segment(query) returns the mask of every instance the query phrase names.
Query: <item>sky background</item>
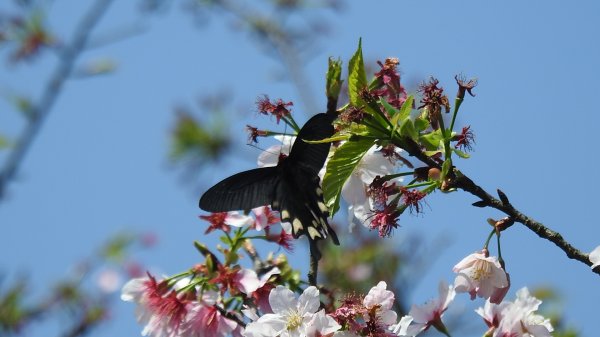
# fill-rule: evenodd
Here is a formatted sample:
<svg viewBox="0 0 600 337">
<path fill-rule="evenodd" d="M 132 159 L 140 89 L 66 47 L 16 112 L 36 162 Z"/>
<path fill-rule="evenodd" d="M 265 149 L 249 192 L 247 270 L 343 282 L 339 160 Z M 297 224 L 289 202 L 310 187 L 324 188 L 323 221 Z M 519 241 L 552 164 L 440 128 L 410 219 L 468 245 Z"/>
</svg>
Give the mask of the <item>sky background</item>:
<svg viewBox="0 0 600 337">
<path fill-rule="evenodd" d="M 253 102 L 261 94 L 296 102 L 294 112 L 301 123 L 317 111 L 305 111 L 294 86 L 284 79 L 282 66 L 226 15 L 207 15 L 195 21 L 180 2 L 175 1 L 158 15 L 141 16 L 137 2 L 115 1 L 94 32 L 103 35 L 129 27 L 144 27 L 141 34 L 83 53 L 80 64 L 108 57 L 119 65 L 113 74 L 68 82 L 22 165 L 4 200 L 0 201 L 0 275 L 27 274 L 33 295 L 40 295 L 117 231 L 155 232 L 159 241 L 155 249 L 136 256 L 157 273 L 176 274 L 199 261 L 191 241 L 200 240 L 214 246 L 216 236 L 204 237 L 205 224 L 199 221 L 198 197 L 204 189 L 232 173 L 251 168 L 260 151 L 246 145 L 245 124 L 270 125 L 267 118 L 257 116 Z M 454 74 L 463 73 L 480 79 L 475 98 L 467 97 L 456 125 L 471 125 L 477 136 L 472 159 L 459 161 L 456 166 L 491 193 L 500 187 L 518 209 L 562 234 L 566 240 L 587 253 L 600 244 L 600 226 L 598 219 L 597 129 L 600 124 L 597 83 L 600 73 L 600 3 L 593 1 L 512 1 L 494 2 L 404 1 L 349 2 L 341 12 L 324 11 L 309 20 L 329 23 L 331 34 L 318 40 L 303 68 L 309 82 L 307 90 L 317 98 L 316 106 L 325 109 L 324 80 L 328 56 L 341 57 L 346 66 L 361 36 L 365 60 L 372 61 L 392 56 L 399 58 L 403 84 L 415 84 L 434 74 L 452 98 L 455 92 Z M 580 262 L 569 260 L 561 250 L 518 224 L 503 234 L 503 254 L 512 282 L 509 300 L 520 287 L 552 286 L 561 294 L 567 322 L 580 329 L 582 336 L 594 336 L 597 326 L 597 304 L 600 300 L 599 278 Z M 404 235 L 418 233 L 432 242 L 439 237 L 446 238 L 427 274 L 416 286 L 408 302 L 419 304 L 437 295 L 437 283 L 442 279 L 453 281 L 453 264 L 481 247 L 490 229 L 484 219 L 502 217 L 499 212 L 469 206 L 476 198 L 462 192 L 431 195 L 425 216 L 402 216 L 401 227 L 391 239 L 401 242 Z M 228 129 L 237 137 L 233 147 L 239 157 L 196 175 L 186 176 L 168 161 L 169 135 L 175 123 L 174 107 L 189 106 L 200 115 L 196 103 L 200 96 L 224 92 L 224 103 L 236 121 Z M 27 93 L 36 99 L 57 59 L 47 54 L 35 62 L 15 65 L 7 61 L 0 66 L 0 90 L 2 94 Z M 47 4 L 48 22 L 55 34 L 67 40 L 91 1 L 56 0 Z M 93 332 L 92 336 L 137 336 L 140 332 L 130 303 L 117 303 L 112 314 L 115 320 Z M 0 133 L 15 137 L 23 126 L 21 117 L 6 100 L 0 101 Z M 307 270 L 307 251 L 299 246 L 291 263 L 298 269 Z M 39 325 L 26 333 L 32 336 L 50 336 L 57 326 Z M 12 8 L 3 0 L 0 11 Z M 466 296 L 459 296 L 459 302 L 468 305 Z M 0 49 L 4 61 L 10 50 Z"/>
</svg>

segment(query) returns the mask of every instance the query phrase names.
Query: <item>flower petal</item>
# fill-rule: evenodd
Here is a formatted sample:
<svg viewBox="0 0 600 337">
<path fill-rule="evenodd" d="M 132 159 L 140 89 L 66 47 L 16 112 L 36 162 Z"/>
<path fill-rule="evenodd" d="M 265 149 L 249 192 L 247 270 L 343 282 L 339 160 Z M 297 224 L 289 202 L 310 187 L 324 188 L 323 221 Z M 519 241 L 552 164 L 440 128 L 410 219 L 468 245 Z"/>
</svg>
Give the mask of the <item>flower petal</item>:
<svg viewBox="0 0 600 337">
<path fill-rule="evenodd" d="M 272 289 L 269 295 L 269 302 L 271 306 L 272 310 L 275 314 L 284 314 L 291 310 L 296 310 L 297 306 L 297 300 L 294 295 L 292 291 L 280 285 L 279 284 L 276 288 Z"/>
<path fill-rule="evenodd" d="M 298 302 L 297 309 L 298 307 L 298 312 L 302 315 L 306 313 L 316 313 L 318 310 L 320 305 L 319 296 L 319 291 L 315 286 L 310 286 L 304 290 L 303 294 L 300 295 Z"/>
</svg>

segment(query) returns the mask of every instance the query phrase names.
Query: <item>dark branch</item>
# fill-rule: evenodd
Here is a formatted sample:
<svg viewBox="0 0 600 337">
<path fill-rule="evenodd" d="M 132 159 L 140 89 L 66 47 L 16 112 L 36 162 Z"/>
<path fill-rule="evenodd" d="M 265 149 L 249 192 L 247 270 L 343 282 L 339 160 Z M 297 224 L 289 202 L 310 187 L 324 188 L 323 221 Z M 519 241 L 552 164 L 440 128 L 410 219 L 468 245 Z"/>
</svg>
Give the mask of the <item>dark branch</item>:
<svg viewBox="0 0 600 337">
<path fill-rule="evenodd" d="M 581 262 L 589 266 L 593 264 L 589 259 L 589 255 L 579 250 L 566 241 L 561 234 L 548 228 L 541 223 L 529 217 L 522 213 L 513 206 L 504 192 L 497 190 L 499 196 L 501 200 L 495 198 L 478 185 L 474 183 L 471 179 L 455 169 L 452 175 L 451 187 L 459 188 L 482 199 L 472 204 L 477 207 L 483 207 L 488 206 L 501 211 L 518 222 L 524 225 L 540 237 L 552 242 L 566 253 L 567 257 Z M 418 144 L 407 137 L 402 137 L 402 144 L 395 144 L 405 149 L 410 155 L 419 159 L 430 167 L 441 167 L 437 163 L 423 152 Z M 600 268 L 595 268 L 593 272 L 600 275 Z"/>
<path fill-rule="evenodd" d="M 17 140 L 12 150 L 9 154 L 0 173 L 0 201 L 3 197 L 9 181 L 13 180 L 26 154 L 58 97 L 62 89 L 64 84 L 70 75 L 77 59 L 86 46 L 89 35 L 102 16 L 106 11 L 112 0 L 98 0 L 84 17 L 76 29 L 74 37 L 70 44 L 64 47 L 60 56 L 60 62 L 46 85 L 43 93 L 38 103 L 33 106 L 31 110 L 31 116 L 25 128 Z"/>
<path fill-rule="evenodd" d="M 518 222 L 524 225 L 540 237 L 552 242 L 566 253 L 567 257 L 581 262 L 589 266 L 592 265 L 588 254 L 584 253 L 573 246 L 564 239 L 561 234 L 548 228 L 541 223 L 523 214 L 508 202 L 504 203 L 500 200 L 493 197 L 470 179 L 466 176 L 459 174 L 453 182 L 453 186 L 461 189 L 478 197 L 490 207 L 494 208 L 503 212 Z M 592 271 L 600 275 L 600 267 Z"/>
</svg>

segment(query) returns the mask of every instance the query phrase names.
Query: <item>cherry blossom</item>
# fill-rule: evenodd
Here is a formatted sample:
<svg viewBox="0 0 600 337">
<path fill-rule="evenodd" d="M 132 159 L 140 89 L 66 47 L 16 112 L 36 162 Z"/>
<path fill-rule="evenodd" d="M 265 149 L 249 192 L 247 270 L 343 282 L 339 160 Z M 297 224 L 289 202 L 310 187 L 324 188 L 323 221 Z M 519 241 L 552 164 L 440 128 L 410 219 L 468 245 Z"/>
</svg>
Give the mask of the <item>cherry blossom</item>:
<svg viewBox="0 0 600 337">
<path fill-rule="evenodd" d="M 254 223 L 254 219 L 249 216 L 241 214 L 237 211 L 233 211 L 229 212 L 224 212 L 212 213 L 208 215 L 202 215 L 198 217 L 209 222 L 209 226 L 205 232 L 207 234 L 213 231 L 218 229 L 228 233 L 231 229 L 230 226 L 241 227 L 251 225 Z"/>
<path fill-rule="evenodd" d="M 372 146 L 365 154 L 342 188 L 342 198 L 349 204 L 348 215 L 349 213 L 350 231 L 355 218 L 364 225 L 366 221 L 372 213 L 371 211 L 374 206 L 373 202 L 368 196 L 368 190 L 369 186 L 377 176 L 381 177 L 394 173 L 396 167 L 395 163 L 381 153 L 378 146 Z M 389 183 L 397 182 L 401 182 L 403 178 L 397 178 Z"/>
<path fill-rule="evenodd" d="M 174 290 L 168 293 L 168 289 L 163 282 L 157 282 L 153 276 L 150 275 L 146 278 L 142 278 L 132 279 L 123 286 L 121 299 L 125 301 L 130 301 L 137 304 L 136 313 L 138 323 L 146 325 L 142 332 L 142 336 L 178 336 L 180 327 L 186 316 L 188 311 L 187 307 L 188 301 L 179 298 Z"/>
<path fill-rule="evenodd" d="M 283 135 L 277 135 L 273 137 L 281 143 L 281 144 L 271 146 L 264 151 L 259 155 L 257 163 L 259 167 L 268 167 L 277 165 L 281 154 L 288 155 L 296 138 L 295 136 Z"/>
<path fill-rule="evenodd" d="M 397 318 L 396 312 L 391 309 L 395 300 L 395 296 L 393 292 L 386 290 L 387 286 L 386 282 L 380 281 L 375 287 L 371 288 L 369 292 L 365 297 L 363 301 L 363 304 L 369 312 L 375 312 L 375 317 L 379 322 L 383 323 L 386 327 L 395 323 Z"/>
<path fill-rule="evenodd" d="M 593 269 L 598 266 L 600 265 L 600 246 L 597 246 L 589 255 L 589 259 L 592 264 L 591 268 Z"/>
<path fill-rule="evenodd" d="M 487 299 L 491 297 L 493 303 L 498 303 L 502 301 L 503 296 L 506 292 L 509 282 L 506 272 L 502 268 L 497 258 L 488 256 L 487 251 L 473 253 L 466 257 L 454 266 L 453 271 L 457 273 L 454 284 L 456 292 L 468 292 L 473 300 L 477 296 Z"/>
<path fill-rule="evenodd" d="M 548 319 L 534 313 L 538 308 L 542 301 L 530 295 L 528 288 L 522 288 L 517 293 L 517 299 L 513 302 L 503 302 L 499 304 L 492 303 L 488 300 L 483 308 L 479 308 L 475 311 L 483 317 L 489 328 L 487 335 L 495 337 L 551 337 L 551 333 L 553 328 Z"/>
<path fill-rule="evenodd" d="M 433 326 L 441 332 L 446 333 L 446 329 L 442 321 L 442 316 L 454 298 L 456 293 L 454 290 L 453 286 L 448 286 L 445 281 L 441 281 L 439 285 L 439 297 L 420 306 L 413 305 L 408 315 L 403 317 L 397 325 L 392 328 L 393 332 L 400 336 L 415 336 Z"/>
<path fill-rule="evenodd" d="M 319 310 L 312 318 L 308 325 L 307 333 L 307 337 L 324 337 L 331 336 L 342 327 L 330 316 L 326 314 L 324 310 Z"/>
<path fill-rule="evenodd" d="M 181 331 L 178 337 L 225 337 L 230 335 L 238 326 L 236 322 L 223 316 L 216 306 L 218 298 L 218 293 L 213 291 L 208 291 L 203 294 L 201 301 L 193 302 L 190 307 L 184 323 L 182 324 Z"/>
<path fill-rule="evenodd" d="M 319 292 L 317 288 L 313 286 L 306 288 L 301 296 L 297 299 L 292 291 L 282 286 L 278 286 L 271 291 L 269 298 L 269 302 L 273 312 L 272 314 L 266 314 L 260 317 L 255 321 L 247 325 L 243 335 L 247 337 L 269 337 L 273 336 L 290 337 L 306 336 L 309 324 L 319 308 Z"/>
<path fill-rule="evenodd" d="M 252 209 L 252 212 L 255 217 L 254 225 L 254 229 L 259 230 L 266 228 L 272 224 L 279 223 L 280 221 L 280 217 L 279 212 L 271 210 L 270 206 L 263 206 Z"/>
</svg>

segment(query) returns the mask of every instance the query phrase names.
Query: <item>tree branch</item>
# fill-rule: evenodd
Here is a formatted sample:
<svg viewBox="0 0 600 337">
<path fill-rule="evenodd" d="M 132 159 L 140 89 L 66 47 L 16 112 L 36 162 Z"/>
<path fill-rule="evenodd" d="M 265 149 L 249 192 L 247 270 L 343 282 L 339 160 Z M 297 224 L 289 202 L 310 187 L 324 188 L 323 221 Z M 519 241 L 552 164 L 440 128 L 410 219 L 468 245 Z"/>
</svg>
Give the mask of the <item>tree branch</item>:
<svg viewBox="0 0 600 337">
<path fill-rule="evenodd" d="M 495 198 L 458 170 L 455 169 L 450 175 L 451 180 L 449 186 L 461 189 L 480 198 L 484 206 L 488 206 L 501 211 L 516 221 L 524 225 L 540 237 L 553 243 L 566 253 L 567 257 L 581 262 L 591 267 L 592 263 L 589 259 L 589 255 L 576 248 L 564 239 L 561 234 L 548 228 L 541 223 L 527 216 L 512 206 L 505 194 L 498 189 L 499 200 Z M 438 164 L 423 152 L 418 144 L 407 137 L 403 137 L 400 144 L 395 144 L 404 149 L 412 156 L 417 158 L 430 167 L 440 167 Z M 600 268 L 594 268 L 593 272 L 600 275 Z"/>
<path fill-rule="evenodd" d="M 39 102 L 31 108 L 31 116 L 25 128 L 17 140 L 15 145 L 9 154 L 0 173 L 0 200 L 3 198 L 8 184 L 15 176 L 26 154 L 33 142 L 45 120 L 52 108 L 62 89 L 64 84 L 69 77 L 77 59 L 86 46 L 89 35 L 102 16 L 106 11 L 112 0 L 97 0 L 90 10 L 83 18 L 76 30 L 73 39 L 69 45 L 65 46 L 62 50 L 60 61 L 45 87 Z"/>
<path fill-rule="evenodd" d="M 490 207 L 494 208 L 503 212 L 535 233 L 540 237 L 552 242 L 566 253 L 567 257 L 581 262 L 589 266 L 592 265 L 588 254 L 584 253 L 565 240 L 561 234 L 548 228 L 541 223 L 527 216 L 518 210 L 509 202 L 504 202 L 493 197 L 482 188 L 475 183 L 468 177 L 458 173 L 451 186 L 459 188 L 478 197 Z M 600 268 L 595 268 L 593 272 L 600 275 Z M 498 191 L 500 195 L 504 195 L 502 191 Z"/>
</svg>

